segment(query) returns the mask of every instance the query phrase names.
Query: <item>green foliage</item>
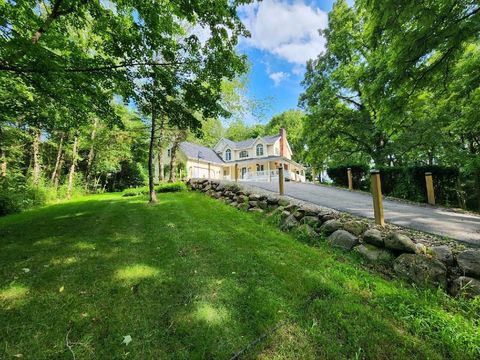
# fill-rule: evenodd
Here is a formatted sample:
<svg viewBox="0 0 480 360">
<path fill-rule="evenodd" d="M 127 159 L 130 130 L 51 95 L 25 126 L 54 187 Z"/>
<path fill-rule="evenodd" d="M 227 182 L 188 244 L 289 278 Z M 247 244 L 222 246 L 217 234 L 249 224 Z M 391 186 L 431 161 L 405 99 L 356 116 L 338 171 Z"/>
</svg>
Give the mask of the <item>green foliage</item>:
<svg viewBox="0 0 480 360">
<path fill-rule="evenodd" d="M 163 183 L 155 186 L 155 191 L 158 193 L 179 192 L 187 190 L 186 183 L 178 181 L 180 182 L 168 183 Z M 131 188 L 126 189 L 122 192 L 122 196 L 127 197 L 143 195 L 147 195 L 149 192 L 148 186 L 141 187 Z"/>
<path fill-rule="evenodd" d="M 0 178 L 0 216 L 25 210 L 46 204 L 48 198 L 47 189 L 42 186 L 33 186 L 22 176 L 17 175 L 10 177 Z"/>
<path fill-rule="evenodd" d="M 348 182 L 347 169 L 351 167 L 352 173 L 352 178 L 354 190 L 355 189 L 367 190 L 369 187 L 369 166 L 362 164 L 349 164 L 345 165 L 337 166 L 332 166 L 327 168 L 327 174 L 337 186 L 348 187 Z"/>
</svg>

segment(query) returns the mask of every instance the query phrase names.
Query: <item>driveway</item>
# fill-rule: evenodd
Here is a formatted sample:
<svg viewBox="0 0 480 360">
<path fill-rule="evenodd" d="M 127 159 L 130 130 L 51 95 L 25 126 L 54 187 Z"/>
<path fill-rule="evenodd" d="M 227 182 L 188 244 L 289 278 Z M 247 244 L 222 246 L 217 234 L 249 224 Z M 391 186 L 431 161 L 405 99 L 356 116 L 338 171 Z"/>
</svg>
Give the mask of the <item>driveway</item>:
<svg viewBox="0 0 480 360">
<path fill-rule="evenodd" d="M 480 216 L 457 212 L 442 208 L 424 205 L 414 205 L 397 201 L 383 200 L 385 220 L 390 223 L 447 237 L 463 242 L 475 247 L 480 247 Z M 285 182 L 285 195 L 322 206 L 368 218 L 374 218 L 372 197 L 369 193 L 355 192 L 329 186 L 301 183 Z M 278 193 L 278 182 L 246 182 L 251 186 Z"/>
</svg>

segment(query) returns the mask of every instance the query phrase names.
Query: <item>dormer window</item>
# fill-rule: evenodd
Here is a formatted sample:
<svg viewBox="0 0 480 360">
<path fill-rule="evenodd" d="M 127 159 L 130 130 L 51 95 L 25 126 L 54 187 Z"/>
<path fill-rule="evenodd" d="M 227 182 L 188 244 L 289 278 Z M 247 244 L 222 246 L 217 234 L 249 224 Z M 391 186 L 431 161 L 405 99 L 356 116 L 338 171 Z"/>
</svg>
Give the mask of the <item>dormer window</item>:
<svg viewBox="0 0 480 360">
<path fill-rule="evenodd" d="M 225 161 L 230 161 L 231 159 L 231 150 L 229 149 L 228 148 L 225 152 Z"/>
<path fill-rule="evenodd" d="M 239 157 L 241 158 L 245 158 L 248 157 L 248 151 L 244 150 L 240 151 Z"/>
<path fill-rule="evenodd" d="M 264 154 L 264 148 L 262 144 L 258 144 L 256 147 L 256 156 L 263 156 Z"/>
</svg>

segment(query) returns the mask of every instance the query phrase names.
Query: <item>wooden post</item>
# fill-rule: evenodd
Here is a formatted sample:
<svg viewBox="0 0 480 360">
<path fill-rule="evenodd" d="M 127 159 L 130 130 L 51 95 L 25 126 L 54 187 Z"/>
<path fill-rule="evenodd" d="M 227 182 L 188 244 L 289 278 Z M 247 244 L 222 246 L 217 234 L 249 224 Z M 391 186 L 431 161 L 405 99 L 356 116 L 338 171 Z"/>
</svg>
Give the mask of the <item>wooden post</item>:
<svg viewBox="0 0 480 360">
<path fill-rule="evenodd" d="M 284 195 L 284 171 L 283 166 L 282 166 L 278 168 L 279 174 L 279 193 L 280 195 Z"/>
<path fill-rule="evenodd" d="M 352 173 L 351 168 L 349 168 L 347 169 L 348 183 L 349 191 L 352 191 L 353 190 L 353 186 Z"/>
<path fill-rule="evenodd" d="M 428 204 L 433 205 L 435 205 L 435 197 L 434 193 L 433 182 L 432 173 L 430 172 L 426 172 L 425 175 L 426 184 L 427 194 Z"/>
<path fill-rule="evenodd" d="M 235 182 L 238 182 L 238 164 L 235 164 L 235 168 L 234 172 L 235 170 L 235 174 L 234 176 Z"/>
<path fill-rule="evenodd" d="M 374 213 L 375 219 L 375 223 L 382 226 L 385 224 L 384 219 L 384 213 L 381 188 L 380 170 L 371 170 L 371 187 L 373 198 Z"/>
</svg>

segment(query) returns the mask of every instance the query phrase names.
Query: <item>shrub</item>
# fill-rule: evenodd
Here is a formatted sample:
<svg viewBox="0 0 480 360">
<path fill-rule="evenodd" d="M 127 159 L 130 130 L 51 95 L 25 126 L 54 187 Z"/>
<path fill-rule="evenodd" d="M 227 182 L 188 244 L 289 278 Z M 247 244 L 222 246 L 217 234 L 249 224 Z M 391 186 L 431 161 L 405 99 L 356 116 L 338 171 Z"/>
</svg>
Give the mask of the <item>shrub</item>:
<svg viewBox="0 0 480 360">
<path fill-rule="evenodd" d="M 4 215 L 22 211 L 31 208 L 43 205 L 47 202 L 47 189 L 42 186 L 33 186 L 21 175 L 14 175 L 0 179 L 0 215 Z"/>
<path fill-rule="evenodd" d="M 182 182 L 177 182 L 173 183 L 163 183 L 155 187 L 155 191 L 158 193 L 177 192 L 183 191 L 187 189 L 186 185 Z M 139 187 L 127 189 L 122 192 L 122 196 L 126 197 L 142 195 L 147 195 L 149 192 L 149 186 L 142 186 L 144 187 Z"/>
<path fill-rule="evenodd" d="M 355 189 L 368 190 L 369 188 L 368 176 L 369 166 L 362 164 L 348 164 L 350 165 L 333 166 L 328 168 L 327 171 L 328 176 L 331 178 L 335 185 L 346 187 L 348 187 L 347 169 L 351 168 L 352 172 L 352 176 L 353 186 Z"/>
</svg>

